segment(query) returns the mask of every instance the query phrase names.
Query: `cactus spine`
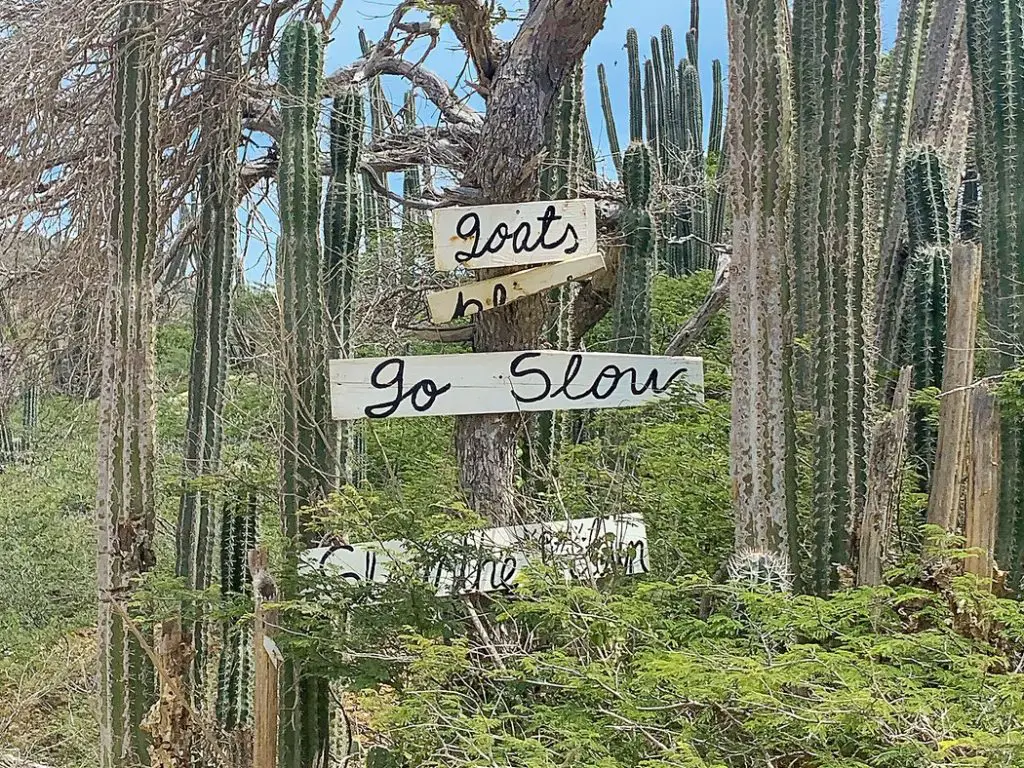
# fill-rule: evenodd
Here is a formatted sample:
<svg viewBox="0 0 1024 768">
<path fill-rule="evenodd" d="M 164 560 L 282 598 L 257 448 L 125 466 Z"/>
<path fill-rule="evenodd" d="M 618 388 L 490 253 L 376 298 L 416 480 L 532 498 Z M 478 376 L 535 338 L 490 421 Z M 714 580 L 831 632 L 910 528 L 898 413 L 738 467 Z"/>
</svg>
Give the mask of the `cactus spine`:
<svg viewBox="0 0 1024 768">
<path fill-rule="evenodd" d="M 650 354 L 650 287 L 652 276 L 653 238 L 649 208 L 652 180 L 652 157 L 647 145 L 641 142 L 634 142 L 628 147 L 623 160 L 623 178 L 626 206 L 623 225 L 625 245 L 621 253 L 613 321 L 614 351 L 631 354 Z"/>
<path fill-rule="evenodd" d="M 967 44 L 972 75 L 975 112 L 975 152 L 981 184 L 980 221 L 984 258 L 983 272 L 985 311 L 996 350 L 993 361 L 996 371 L 1004 371 L 1020 363 L 1019 344 L 1024 332 L 1024 301 L 1019 290 L 1024 271 L 1024 219 L 1019 208 L 1024 197 L 1024 160 L 1019 152 L 1024 143 L 1024 123 L 1019 119 L 1024 109 L 1024 49 L 1021 31 L 1024 27 L 1024 6 L 993 0 L 972 0 L 967 6 Z M 1003 423 L 999 518 L 996 558 L 1001 569 L 1008 570 L 1007 585 L 1019 591 L 1024 573 L 1024 500 L 1024 435 L 1019 424 Z"/>
<path fill-rule="evenodd" d="M 330 152 L 331 174 L 327 191 L 324 213 L 325 274 L 323 280 L 328 319 L 332 329 L 332 357 L 343 359 L 353 357 L 352 334 L 355 310 L 355 296 L 361 228 L 359 172 L 359 159 L 364 127 L 364 110 L 362 98 L 358 91 L 349 91 L 334 99 L 330 119 Z M 357 426 L 349 422 L 335 422 L 336 474 L 342 483 L 355 483 L 359 477 L 360 456 Z"/>
<path fill-rule="evenodd" d="M 159 63 L 155 4 L 131 1 L 122 8 L 112 59 L 115 131 L 113 136 L 114 180 L 113 211 L 108 249 L 104 363 L 100 406 L 97 510 L 98 520 L 100 767 L 148 765 L 147 737 L 140 726 L 154 698 L 154 671 L 140 643 L 124 622 L 134 579 L 154 566 L 155 495 L 154 490 L 154 407 L 153 390 L 155 249 L 158 235 L 158 176 L 157 114 Z"/>
<path fill-rule="evenodd" d="M 729 86 L 736 112 L 728 123 L 729 141 L 736 162 L 729 180 L 733 212 L 730 302 L 744 311 L 732 312 L 733 378 L 731 447 L 737 551 L 752 549 L 787 557 L 794 566 L 798 562 L 792 549 L 795 545 L 793 414 L 789 377 L 790 368 L 788 258 L 788 237 L 793 164 L 792 87 L 790 78 L 788 9 L 786 0 L 736 0 L 730 8 L 728 34 L 730 47 Z"/>
<path fill-rule="evenodd" d="M 838 575 L 832 565 L 849 562 L 849 524 L 863 504 L 866 482 L 864 450 L 868 407 L 868 345 L 864 327 L 867 252 L 873 243 L 868 233 L 872 223 L 865 210 L 868 199 L 868 167 L 878 51 L 878 9 L 876 0 L 796 0 L 793 7 L 794 31 L 794 61 L 797 78 L 798 173 L 796 270 L 814 274 L 815 297 L 811 323 L 814 411 L 817 417 L 814 455 L 811 565 L 804 586 L 821 594 L 836 586 Z M 815 173 L 820 174 L 820 185 L 799 189 Z"/>
<path fill-rule="evenodd" d="M 251 627 L 244 623 L 225 623 L 222 629 L 222 647 L 219 662 L 216 709 L 217 719 L 223 728 L 230 731 L 245 727 L 251 718 L 253 662 L 251 650 Z M 221 516 L 220 537 L 220 592 L 222 600 L 229 602 L 244 600 L 249 593 L 248 552 L 256 547 L 257 531 L 257 500 L 255 495 L 247 494 L 225 503 Z"/>
<path fill-rule="evenodd" d="M 898 316 L 902 364 L 911 364 L 916 387 L 941 387 L 945 348 L 946 314 L 948 303 L 948 278 L 951 240 L 951 221 L 945 195 L 946 187 L 938 154 L 930 147 L 923 147 L 911 153 L 907 160 L 905 174 L 905 198 L 907 207 L 908 255 Z"/>
<path fill-rule="evenodd" d="M 232 288 L 236 257 L 236 210 L 238 195 L 237 144 L 241 121 L 240 102 L 236 95 L 240 67 L 241 45 L 238 36 L 228 33 L 212 41 L 207 58 L 207 78 L 204 88 L 217 118 L 202 126 L 203 157 L 199 181 L 199 212 L 196 257 L 196 286 L 193 307 L 193 335 L 189 372 L 188 404 L 185 434 L 183 478 L 176 535 L 176 573 L 194 591 L 209 588 L 216 528 L 214 493 L 197 482 L 219 471 L 222 437 L 222 421 L 229 352 L 228 340 L 231 318 Z M 194 648 L 193 681 L 200 688 L 207 653 L 201 616 L 195 611 L 191 617 Z"/>
<path fill-rule="evenodd" d="M 321 177 L 317 127 L 322 89 L 323 49 L 319 29 L 310 22 L 294 21 L 285 26 L 281 45 L 279 77 L 282 123 L 278 188 L 281 226 L 277 251 L 278 287 L 282 318 L 282 436 L 279 466 L 282 490 L 281 509 L 284 534 L 296 544 L 303 531 L 300 510 L 322 499 L 331 485 L 335 454 L 323 426 L 330 420 L 325 345 L 326 320 L 321 293 L 322 258 L 319 235 Z M 326 680 L 301 674 L 295 661 L 284 665 L 282 680 L 280 765 L 285 768 L 324 764 L 327 752 L 325 720 L 327 716 Z"/>
</svg>

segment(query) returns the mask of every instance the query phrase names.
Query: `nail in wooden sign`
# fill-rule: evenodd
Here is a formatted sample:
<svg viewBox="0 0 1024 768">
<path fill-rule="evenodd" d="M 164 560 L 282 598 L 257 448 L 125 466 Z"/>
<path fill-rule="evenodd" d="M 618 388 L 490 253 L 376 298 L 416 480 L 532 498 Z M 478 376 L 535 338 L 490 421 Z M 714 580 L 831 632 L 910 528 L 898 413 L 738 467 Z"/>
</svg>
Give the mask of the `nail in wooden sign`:
<svg viewBox="0 0 1024 768">
<path fill-rule="evenodd" d="M 335 420 L 376 419 L 436 415 L 453 415 L 631 407 L 668 397 L 673 389 L 688 384 L 696 401 L 703 401 L 703 362 L 701 358 L 542 351 L 524 351 L 424 356 L 330 360 L 332 416 Z"/>
<path fill-rule="evenodd" d="M 598 253 L 536 267 L 508 275 L 463 285 L 429 294 L 427 298 L 431 321 L 437 325 L 494 308 L 566 283 L 586 278 L 604 269 L 605 265 L 603 255 Z"/>
<path fill-rule="evenodd" d="M 450 271 L 460 266 L 471 269 L 550 263 L 597 252 L 597 234 L 595 204 L 591 198 L 468 207 L 446 207 L 433 210 L 433 223 L 435 266 L 440 271 Z"/>
</svg>

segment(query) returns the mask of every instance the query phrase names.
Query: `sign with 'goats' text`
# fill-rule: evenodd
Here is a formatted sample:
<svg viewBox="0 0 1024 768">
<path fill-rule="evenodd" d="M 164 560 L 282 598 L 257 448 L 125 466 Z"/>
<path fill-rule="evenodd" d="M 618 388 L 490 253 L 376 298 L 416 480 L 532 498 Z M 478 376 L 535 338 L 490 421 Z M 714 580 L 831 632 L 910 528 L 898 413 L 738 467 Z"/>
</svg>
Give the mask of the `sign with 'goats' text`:
<svg viewBox="0 0 1024 768">
<path fill-rule="evenodd" d="M 330 360 L 332 416 L 338 420 L 439 415 L 454 415 L 626 407 L 641 405 L 668 396 L 673 389 L 688 385 L 697 401 L 703 400 L 703 361 L 699 358 L 543 351 L 526 351 L 424 356 Z"/>
<path fill-rule="evenodd" d="M 435 266 L 440 271 L 451 271 L 460 266 L 470 269 L 514 266 L 555 262 L 598 252 L 595 203 L 591 198 L 469 207 L 446 207 L 433 210 L 433 223 Z"/>
<path fill-rule="evenodd" d="M 325 574 L 353 583 L 385 583 L 402 568 L 412 568 L 441 595 L 492 592 L 511 588 L 526 565 L 537 562 L 558 568 L 567 579 L 599 578 L 615 570 L 624 575 L 646 574 L 649 570 L 646 531 L 643 519 L 638 513 L 610 518 L 593 518 L 493 528 L 473 533 L 449 547 L 449 553 L 432 561 L 417 546 L 401 540 L 317 548 L 304 551 L 301 558 L 303 571 L 322 569 Z M 419 562 L 427 565 L 413 566 L 412 556 L 420 552 Z"/>
</svg>

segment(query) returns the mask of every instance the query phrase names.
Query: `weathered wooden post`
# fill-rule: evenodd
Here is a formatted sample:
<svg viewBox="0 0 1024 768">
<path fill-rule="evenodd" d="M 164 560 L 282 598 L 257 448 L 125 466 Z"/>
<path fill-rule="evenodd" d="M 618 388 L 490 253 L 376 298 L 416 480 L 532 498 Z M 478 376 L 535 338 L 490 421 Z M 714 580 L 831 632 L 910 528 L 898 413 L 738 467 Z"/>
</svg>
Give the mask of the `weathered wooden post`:
<svg viewBox="0 0 1024 768">
<path fill-rule="evenodd" d="M 268 557 L 266 549 L 261 547 L 250 552 L 249 563 L 253 581 L 255 608 L 253 635 L 254 677 L 254 701 L 253 768 L 277 768 L 279 697 L 278 670 L 283 659 L 273 638 L 278 621 L 277 610 L 265 608 L 266 603 L 271 603 L 277 599 L 277 586 L 267 569 Z"/>
<path fill-rule="evenodd" d="M 864 512 L 858 533 L 857 584 L 861 586 L 873 586 L 881 583 L 884 557 L 884 547 L 899 499 L 899 484 L 906 442 L 909 417 L 909 395 L 911 379 L 911 366 L 906 366 L 901 371 L 896 387 L 892 409 L 878 422 L 873 431 L 869 449 L 867 487 Z"/>
<path fill-rule="evenodd" d="M 981 385 L 974 390 L 970 405 L 971 412 L 969 443 L 970 458 L 968 476 L 967 510 L 965 529 L 966 548 L 981 550 L 981 554 L 968 557 L 964 564 L 965 571 L 986 579 L 992 579 L 994 564 L 994 551 L 998 516 L 1000 448 L 1000 429 L 999 414 L 995 396 L 988 387 Z"/>
<path fill-rule="evenodd" d="M 969 387 L 973 377 L 975 342 L 981 281 L 981 262 L 979 246 L 972 243 L 956 243 L 952 250 L 946 342 L 947 346 L 943 374 L 937 449 L 928 512 L 928 522 L 952 532 L 956 529 L 967 460 L 966 452 L 970 399 Z"/>
</svg>

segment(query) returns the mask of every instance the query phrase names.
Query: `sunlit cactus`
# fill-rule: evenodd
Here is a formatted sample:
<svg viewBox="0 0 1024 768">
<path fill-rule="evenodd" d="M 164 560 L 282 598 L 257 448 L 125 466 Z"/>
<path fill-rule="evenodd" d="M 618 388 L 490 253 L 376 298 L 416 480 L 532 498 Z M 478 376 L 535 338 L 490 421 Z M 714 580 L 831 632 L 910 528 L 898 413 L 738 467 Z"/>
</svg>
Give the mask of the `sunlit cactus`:
<svg viewBox="0 0 1024 768">
<path fill-rule="evenodd" d="M 778 592 L 790 592 L 793 586 L 793 578 L 789 561 L 785 554 L 772 551 L 745 549 L 733 554 L 727 562 L 728 579 L 731 583 L 744 588 L 757 589 L 765 589 Z"/>
<path fill-rule="evenodd" d="M 324 210 L 324 265 L 323 286 L 331 340 L 330 356 L 339 360 L 353 357 L 352 332 L 355 321 L 355 305 L 361 229 L 361 211 L 359 161 L 364 129 L 364 109 L 362 96 L 356 91 L 349 91 L 335 98 L 331 111 L 329 148 L 331 169 Z M 343 483 L 356 483 L 362 464 L 358 426 L 349 422 L 334 422 L 335 476 Z"/>
<path fill-rule="evenodd" d="M 649 209 L 653 168 L 651 153 L 646 144 L 634 141 L 627 149 L 623 161 L 623 184 L 625 192 L 625 210 L 623 216 L 623 231 L 625 244 L 621 252 L 613 320 L 614 351 L 631 354 L 649 354 L 651 322 L 650 313 L 653 252 L 653 236 Z"/>
<path fill-rule="evenodd" d="M 111 204 L 111 226 L 107 243 L 106 298 L 104 317 L 105 352 L 100 402 L 98 489 L 97 499 L 99 615 L 98 626 L 99 765 L 103 768 L 120 768 L 148 764 L 148 736 L 141 725 L 155 698 L 155 674 L 143 643 L 129 625 L 129 603 L 136 580 L 155 565 L 154 408 L 154 311 L 155 253 L 158 237 L 159 152 L 157 123 L 160 75 L 155 3 L 129 2 L 121 8 L 117 35 L 111 52 L 113 108 L 112 154 L 114 187 Z"/>
<path fill-rule="evenodd" d="M 330 421 L 326 346 L 318 341 L 326 338 L 327 324 L 321 280 L 323 260 L 320 239 L 321 160 L 317 134 L 322 94 L 323 46 L 318 25 L 295 20 L 285 26 L 280 52 L 279 87 L 282 121 L 278 183 L 280 226 L 277 250 L 278 292 L 282 316 L 281 371 L 282 439 L 280 449 L 281 514 L 284 533 L 293 546 L 301 546 L 305 528 L 300 511 L 324 498 L 333 483 L 336 453 L 323 426 Z M 328 750 L 326 680 L 301 673 L 298 663 L 290 661 L 282 668 L 280 768 L 300 768 L 324 763 Z"/>
<path fill-rule="evenodd" d="M 217 719 L 223 728 L 230 731 L 245 727 L 251 719 L 253 674 L 252 639 L 251 627 L 247 622 L 229 621 L 222 627 L 216 706 Z M 246 494 L 241 496 L 234 496 L 224 505 L 221 518 L 219 551 L 220 555 L 220 595 L 230 608 L 232 602 L 244 601 L 251 593 L 248 569 L 248 552 L 256 547 L 257 519 L 257 501 L 255 496 Z"/>
</svg>

